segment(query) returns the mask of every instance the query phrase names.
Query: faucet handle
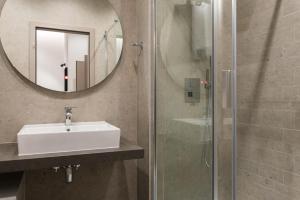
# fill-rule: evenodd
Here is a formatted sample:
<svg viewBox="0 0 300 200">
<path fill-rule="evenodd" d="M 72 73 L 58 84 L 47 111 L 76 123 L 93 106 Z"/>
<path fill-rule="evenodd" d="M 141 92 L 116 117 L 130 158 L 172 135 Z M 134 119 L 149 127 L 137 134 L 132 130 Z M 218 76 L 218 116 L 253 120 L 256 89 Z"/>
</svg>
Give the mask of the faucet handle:
<svg viewBox="0 0 300 200">
<path fill-rule="evenodd" d="M 75 108 L 79 108 L 75 106 L 65 106 L 65 108 L 72 108 L 70 109 Z"/>
<path fill-rule="evenodd" d="M 74 167 L 76 171 L 78 171 L 81 165 L 79 164 L 72 166 Z"/>
<path fill-rule="evenodd" d="M 73 109 L 78 107 L 70 106 L 65 106 L 64 108 L 66 113 L 67 112 L 72 112 L 72 108 Z"/>
<path fill-rule="evenodd" d="M 59 171 L 60 167 L 53 167 L 53 169 L 55 172 L 56 173 Z"/>
</svg>

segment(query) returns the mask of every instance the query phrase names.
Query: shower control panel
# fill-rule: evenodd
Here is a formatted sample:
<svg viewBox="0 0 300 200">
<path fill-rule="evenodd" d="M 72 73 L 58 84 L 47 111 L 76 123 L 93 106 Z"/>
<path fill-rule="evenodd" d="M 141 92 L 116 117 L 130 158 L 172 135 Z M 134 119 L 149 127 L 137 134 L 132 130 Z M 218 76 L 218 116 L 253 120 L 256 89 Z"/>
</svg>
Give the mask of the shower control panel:
<svg viewBox="0 0 300 200">
<path fill-rule="evenodd" d="M 200 82 L 201 82 L 200 78 L 185 78 L 185 91 L 184 89 L 185 101 L 187 103 L 199 103 L 200 101 Z"/>
</svg>

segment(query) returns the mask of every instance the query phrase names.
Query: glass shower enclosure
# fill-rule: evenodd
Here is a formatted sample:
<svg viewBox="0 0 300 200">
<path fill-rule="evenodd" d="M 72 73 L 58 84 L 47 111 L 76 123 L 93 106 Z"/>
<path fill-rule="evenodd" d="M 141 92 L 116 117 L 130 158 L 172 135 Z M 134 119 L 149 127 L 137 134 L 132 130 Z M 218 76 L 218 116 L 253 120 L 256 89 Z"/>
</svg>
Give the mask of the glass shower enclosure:
<svg viewBox="0 0 300 200">
<path fill-rule="evenodd" d="M 235 4 L 234 0 L 155 0 L 155 28 L 156 32 L 155 69 L 155 163 L 154 200 L 228 200 L 234 198 L 235 184 L 234 162 L 235 152 L 235 117 L 234 113 L 235 97 L 235 53 L 234 16 Z"/>
</svg>

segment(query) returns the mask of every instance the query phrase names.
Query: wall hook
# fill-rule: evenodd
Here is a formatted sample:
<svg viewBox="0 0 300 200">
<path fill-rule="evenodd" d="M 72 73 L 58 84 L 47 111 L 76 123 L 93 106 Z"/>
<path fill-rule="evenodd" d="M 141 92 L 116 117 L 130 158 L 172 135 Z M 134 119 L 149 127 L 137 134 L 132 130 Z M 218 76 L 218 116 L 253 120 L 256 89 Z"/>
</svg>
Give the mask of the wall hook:
<svg viewBox="0 0 300 200">
<path fill-rule="evenodd" d="M 141 42 L 133 43 L 132 46 L 135 47 L 139 48 L 139 50 L 140 50 L 138 55 L 140 56 L 144 48 L 144 44 L 142 40 Z"/>
</svg>

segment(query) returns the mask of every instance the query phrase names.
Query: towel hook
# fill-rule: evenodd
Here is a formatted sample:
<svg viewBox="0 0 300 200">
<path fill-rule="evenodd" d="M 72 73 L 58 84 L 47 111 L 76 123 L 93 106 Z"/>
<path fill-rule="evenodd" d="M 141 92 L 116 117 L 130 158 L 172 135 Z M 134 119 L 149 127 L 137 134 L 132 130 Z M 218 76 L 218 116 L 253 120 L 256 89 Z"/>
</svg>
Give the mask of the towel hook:
<svg viewBox="0 0 300 200">
<path fill-rule="evenodd" d="M 142 40 L 141 42 L 133 43 L 132 46 L 135 47 L 139 48 L 139 50 L 140 50 L 138 55 L 140 56 L 144 48 L 144 44 Z"/>
</svg>

